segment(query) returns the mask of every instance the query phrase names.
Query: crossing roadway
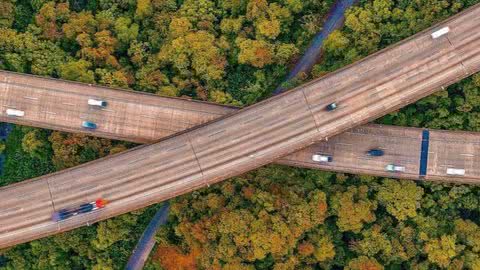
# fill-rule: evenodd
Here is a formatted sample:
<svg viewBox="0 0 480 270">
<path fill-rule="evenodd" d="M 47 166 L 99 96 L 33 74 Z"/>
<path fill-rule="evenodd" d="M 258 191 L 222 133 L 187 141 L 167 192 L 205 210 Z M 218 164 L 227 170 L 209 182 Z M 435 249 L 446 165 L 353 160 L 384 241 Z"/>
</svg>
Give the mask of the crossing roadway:
<svg viewBox="0 0 480 270">
<path fill-rule="evenodd" d="M 1 89 L 1 120 L 19 124 L 36 126 L 51 129 L 81 133 L 88 133 L 92 135 L 141 143 L 154 143 L 162 138 L 237 111 L 238 108 L 190 100 L 164 97 L 137 92 L 106 88 L 3 71 L 0 71 Z M 404 128 L 369 124 L 348 131 L 279 159 L 275 162 L 293 166 L 381 176 L 469 183 L 479 181 L 480 173 L 475 170 L 477 164 L 476 155 L 480 134 L 474 133 L 429 130 L 434 139 L 426 141 L 435 151 L 429 151 L 426 159 L 421 159 L 423 129 Z M 88 98 L 108 101 L 107 107 L 103 108 L 87 105 Z M 384 169 L 389 164 L 397 164 L 405 167 L 405 172 L 390 173 Z M 93 121 L 98 124 L 98 129 L 93 131 L 80 127 L 83 120 Z M 332 156 L 332 162 L 315 162 L 311 157 L 316 154 Z M 8 108 L 25 111 L 24 117 L 12 117 L 5 115 Z M 380 157 L 372 157 L 365 154 L 372 149 L 382 149 L 386 155 Z M 464 169 L 464 175 L 447 174 L 447 168 Z M 422 162 L 427 170 L 422 173 L 420 169 Z"/>
<path fill-rule="evenodd" d="M 363 124 L 415 101 L 480 70 L 480 34 L 476 30 L 480 21 L 480 6 L 476 6 L 442 23 L 352 65 L 278 96 L 171 136 L 151 145 L 141 146 L 128 151 L 66 170 L 27 181 L 0 189 L 0 248 L 68 230 L 130 211 L 173 197 L 251 170 L 299 150 Z M 72 206 L 98 199 L 103 198 L 110 202 L 107 207 L 59 222 L 51 221 L 53 212 Z M 98 133 L 103 132 L 102 127 L 116 129 L 119 121 L 128 121 L 127 110 L 120 112 L 111 101 L 108 108 L 114 116 L 100 123 L 96 110 L 89 115 L 77 115 L 98 123 Z M 37 112 L 45 117 L 63 117 L 58 114 L 52 114 L 51 107 L 68 101 L 57 99 L 53 96 L 46 96 L 50 101 L 38 100 Z M 448 26 L 451 31 L 440 37 L 432 39 L 432 34 Z M 324 107 L 334 102 L 338 104 L 338 109 L 328 112 Z M 431 144 L 427 153 L 436 149 Z M 35 101 L 35 97 L 28 96 L 27 100 Z M 51 105 L 43 107 L 44 101 Z M 430 133 L 429 140 L 435 139 Z"/>
</svg>

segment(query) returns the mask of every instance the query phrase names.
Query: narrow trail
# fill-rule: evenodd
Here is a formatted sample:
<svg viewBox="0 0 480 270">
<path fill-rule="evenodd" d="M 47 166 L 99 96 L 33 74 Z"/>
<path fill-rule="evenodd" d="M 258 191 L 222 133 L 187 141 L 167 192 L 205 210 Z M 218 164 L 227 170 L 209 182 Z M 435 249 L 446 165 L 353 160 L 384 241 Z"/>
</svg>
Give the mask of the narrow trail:
<svg viewBox="0 0 480 270">
<path fill-rule="evenodd" d="M 285 83 L 294 78 L 301 73 L 306 73 L 311 70 L 311 69 L 321 57 L 323 52 L 322 47 L 325 40 L 334 30 L 338 29 L 343 26 L 344 18 L 345 11 L 357 2 L 359 0 L 337 0 L 331 9 L 321 31 L 315 35 L 309 47 L 287 76 L 285 79 Z M 281 93 L 287 89 L 280 84 L 273 93 L 275 95 Z"/>
<path fill-rule="evenodd" d="M 150 253 L 154 246 L 155 242 L 155 235 L 157 230 L 160 226 L 165 224 L 168 216 L 169 208 L 169 204 L 167 201 L 157 212 L 148 225 L 142 235 L 137 244 L 125 268 L 127 270 L 135 270 L 142 269 Z"/>
</svg>

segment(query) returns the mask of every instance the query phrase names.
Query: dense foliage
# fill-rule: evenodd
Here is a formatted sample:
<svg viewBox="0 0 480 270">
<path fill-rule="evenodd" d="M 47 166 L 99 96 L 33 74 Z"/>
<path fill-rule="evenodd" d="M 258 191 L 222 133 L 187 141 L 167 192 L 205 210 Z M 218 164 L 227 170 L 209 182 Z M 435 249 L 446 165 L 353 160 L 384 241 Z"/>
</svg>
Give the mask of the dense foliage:
<svg viewBox="0 0 480 270">
<path fill-rule="evenodd" d="M 320 29 L 321 21 L 333 0 L 289 0 L 275 1 L 257 0 L 253 1 L 239 0 L 187 0 L 183 1 L 167 0 L 101 0 L 97 1 L 73 0 L 68 2 L 60 1 L 27 1 L 1 0 L 0 5 L 0 34 L 0 68 L 16 71 L 125 88 L 129 88 L 172 96 L 189 95 L 202 100 L 210 100 L 222 103 L 249 104 L 266 95 L 286 73 L 288 64 L 308 43 L 312 35 Z"/>
<path fill-rule="evenodd" d="M 474 186 L 438 184 L 339 174 L 277 166 L 268 166 L 214 186 L 174 199 L 168 225 L 159 230 L 157 247 L 148 264 L 147 269 L 408 269 L 480 269 L 480 189 Z M 231 104 L 247 105 L 266 97 L 287 72 L 288 68 L 304 50 L 314 33 L 318 31 L 333 0 L 90 0 L 52 1 L 0 0 L 0 68 L 10 70 L 175 96 L 187 95 L 199 99 Z M 330 72 L 417 32 L 473 4 L 479 0 L 361 0 L 359 6 L 347 11 L 345 28 L 333 33 L 326 43 L 324 59 L 308 74 L 303 74 L 295 83 Z M 7 269 L 122 269 L 138 237 L 155 210 L 155 206 L 87 227 L 1 251 L 7 260 L 0 259 Z M 90 137 L 17 126 L 5 143 L 6 162 L 0 186 L 65 168 L 127 149 L 131 144 Z M 480 76 L 474 76 L 377 121 L 382 123 L 447 129 L 480 130 Z"/>
<path fill-rule="evenodd" d="M 162 228 L 157 235 L 159 246 L 152 260 L 152 269 L 157 263 L 167 269 L 197 269 L 326 269 L 346 267 L 350 269 L 434 269 L 440 268 L 457 269 L 480 269 L 479 190 L 463 186 L 452 186 L 427 183 L 417 184 L 412 181 L 402 181 L 362 176 L 352 176 L 276 166 L 268 166 L 227 182 L 178 198 L 172 206 L 170 226 Z"/>
<path fill-rule="evenodd" d="M 50 145 L 46 141 L 46 137 L 47 131 L 33 128 L 16 126 L 8 137 L 4 145 L 5 149 L 3 152 L 7 157 L 3 168 L 3 173 L 0 177 L 0 186 L 43 175 L 54 171 L 51 160 L 51 152 Z M 24 145 L 31 154 L 24 151 Z"/>
</svg>

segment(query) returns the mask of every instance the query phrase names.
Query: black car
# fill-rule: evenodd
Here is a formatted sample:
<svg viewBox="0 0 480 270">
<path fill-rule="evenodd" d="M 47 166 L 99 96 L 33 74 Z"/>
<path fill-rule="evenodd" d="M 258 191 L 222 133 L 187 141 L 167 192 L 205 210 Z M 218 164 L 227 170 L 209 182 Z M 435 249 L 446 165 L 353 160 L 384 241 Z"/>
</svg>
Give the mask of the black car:
<svg viewBox="0 0 480 270">
<path fill-rule="evenodd" d="M 384 155 L 384 151 L 380 149 L 372 149 L 368 151 L 367 154 L 369 156 L 382 156 Z"/>
<path fill-rule="evenodd" d="M 332 111 L 336 109 L 337 108 L 337 104 L 336 103 L 332 103 L 326 106 L 326 108 L 327 111 Z"/>
</svg>

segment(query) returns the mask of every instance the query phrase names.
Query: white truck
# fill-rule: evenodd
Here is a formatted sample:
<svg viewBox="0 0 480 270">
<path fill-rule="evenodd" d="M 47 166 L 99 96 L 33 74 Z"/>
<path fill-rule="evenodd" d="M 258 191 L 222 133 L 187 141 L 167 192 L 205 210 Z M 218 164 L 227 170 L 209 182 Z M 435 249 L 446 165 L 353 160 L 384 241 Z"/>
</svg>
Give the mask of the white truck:
<svg viewBox="0 0 480 270">
<path fill-rule="evenodd" d="M 107 102 L 103 100 L 93 99 L 88 99 L 88 105 L 101 107 L 104 108 L 107 106 Z"/>
<path fill-rule="evenodd" d="M 465 175 L 465 169 L 449 168 L 447 168 L 447 175 L 456 175 L 461 176 Z"/>
<path fill-rule="evenodd" d="M 450 28 L 449 27 L 446 27 L 442 28 L 432 33 L 431 35 L 433 39 L 436 39 L 446 34 L 450 31 Z"/>
<path fill-rule="evenodd" d="M 10 116 L 23 117 L 25 114 L 25 112 L 20 110 L 12 109 L 7 109 L 6 112 L 7 115 Z"/>
</svg>

